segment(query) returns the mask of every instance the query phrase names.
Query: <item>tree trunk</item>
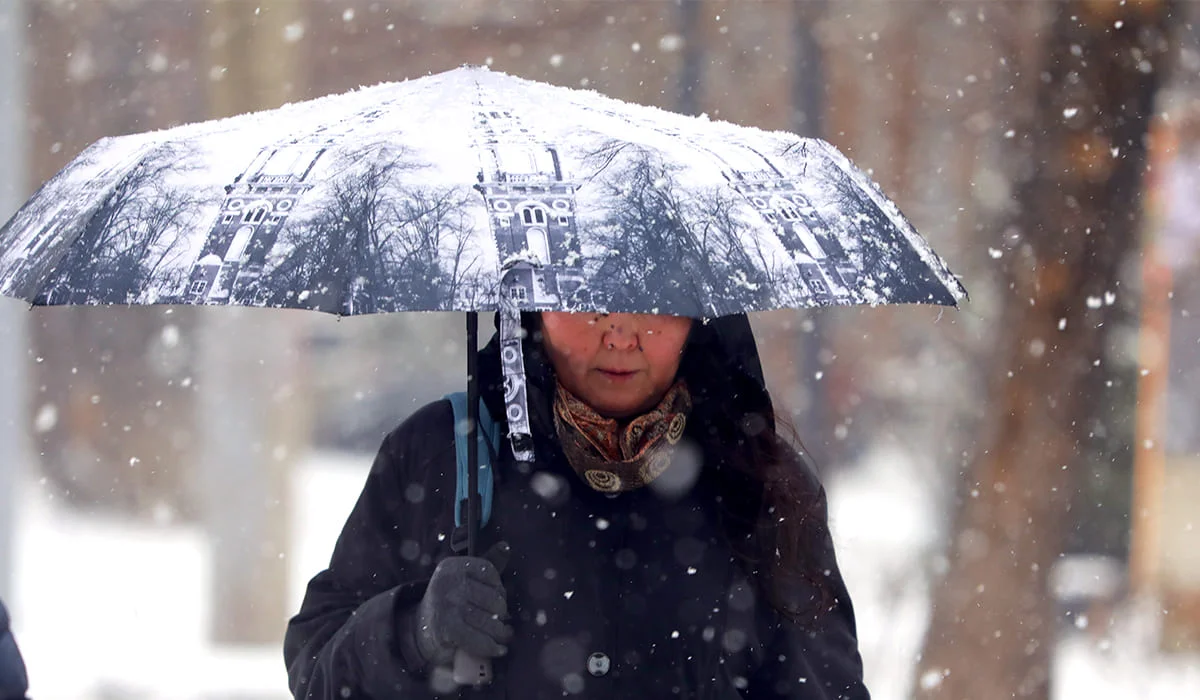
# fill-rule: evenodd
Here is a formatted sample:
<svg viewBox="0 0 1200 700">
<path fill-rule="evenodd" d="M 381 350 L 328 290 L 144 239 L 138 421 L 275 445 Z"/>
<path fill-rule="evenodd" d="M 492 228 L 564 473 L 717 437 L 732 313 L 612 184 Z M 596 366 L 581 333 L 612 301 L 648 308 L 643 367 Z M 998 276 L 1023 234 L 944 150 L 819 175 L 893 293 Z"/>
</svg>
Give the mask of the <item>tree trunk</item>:
<svg viewBox="0 0 1200 700">
<path fill-rule="evenodd" d="M 308 317 L 275 310 L 204 309 L 199 376 L 201 442 L 198 485 L 202 494 L 205 525 L 212 547 L 212 640 L 224 644 L 271 644 L 279 642 L 288 615 L 289 473 L 307 439 L 309 409 L 298 336 Z M 213 0 L 208 7 L 208 52 L 205 58 L 213 80 L 208 97 L 210 118 L 279 106 L 302 93 L 296 84 L 301 44 L 287 40 L 287 27 L 302 18 L 302 6 L 290 0 L 264 0 L 255 4 L 227 0 Z"/>
<path fill-rule="evenodd" d="M 308 409 L 300 379 L 304 370 L 296 324 L 290 314 L 274 309 L 208 308 L 201 322 L 201 355 L 198 391 L 203 439 L 198 476 L 212 558 L 212 641 L 224 644 L 273 644 L 279 641 L 288 617 L 289 525 L 291 515 L 289 492 L 291 467 L 301 455 L 308 426 Z"/>
<path fill-rule="evenodd" d="M 18 499 L 19 480 L 30 463 L 24 411 L 29 373 L 29 365 L 26 322 L 28 313 L 17 300 L 3 299 L 0 303 L 0 357 L 0 599 L 12 602 L 13 542 Z M 0 9 L 0 46 L 4 47 L 0 64 L 0 168 L 11 175 L 0 182 L 0 220 L 15 211 L 27 194 L 26 159 L 23 137 L 25 126 L 21 105 L 25 105 L 25 10 L 23 2 L 13 2 Z"/>
<path fill-rule="evenodd" d="M 1048 577 L 1064 545 L 1069 506 L 1083 467 L 1089 425 L 1099 403 L 1091 392 L 1096 373 L 1103 372 L 1101 323 L 1106 296 L 1122 292 L 1119 267 L 1138 247 L 1141 180 L 1145 165 L 1145 139 L 1157 89 L 1165 74 L 1171 3 L 1149 1 L 1127 4 L 1073 1 L 1055 4 L 1032 128 L 1016 136 L 1031 156 L 1028 178 L 1018 187 L 1017 239 L 1006 254 L 1013 262 L 1011 300 L 1000 327 L 1007 331 L 1002 365 L 995 371 L 987 445 L 966 474 L 962 505 L 956 519 L 948 574 L 935 588 L 933 614 L 916 680 L 915 697 L 966 700 L 1020 697 L 1049 698 L 1051 661 L 1057 622 Z"/>
<path fill-rule="evenodd" d="M 786 366 L 792 371 L 788 381 L 776 385 L 783 388 L 782 405 L 777 405 L 776 410 L 794 423 L 805 448 L 822 474 L 826 476 L 833 465 L 829 441 L 833 439 L 832 414 L 830 410 L 830 382 L 818 380 L 826 371 L 822 359 L 822 349 L 830 337 L 828 314 L 818 311 L 809 315 L 800 323 L 790 323 L 794 314 L 788 313 L 791 340 L 779 348 L 790 355 Z M 818 38 L 816 28 L 827 13 L 827 4 L 821 0 L 795 4 L 791 30 L 794 44 L 792 87 L 792 130 L 802 136 L 820 138 L 824 136 L 827 78 L 822 45 Z M 765 344 L 768 354 L 776 344 Z"/>
<path fill-rule="evenodd" d="M 180 383 L 190 375 L 191 314 L 181 309 L 168 318 L 155 310 L 81 307 L 41 309 L 26 315 L 27 334 L 40 362 L 29 364 L 28 423 L 37 426 L 31 438 L 35 458 L 64 502 L 89 511 L 117 511 L 150 520 L 188 520 L 196 514 L 184 485 L 191 463 L 192 396 Z M 26 88 L 30 143 L 27 150 L 30 185 L 45 181 L 93 141 L 104 136 L 165 127 L 179 121 L 200 118 L 192 92 L 179 87 L 193 80 L 196 23 L 168 3 L 76 3 L 24 2 L 28 80 Z M 165 58 L 165 68 L 151 71 L 152 57 Z"/>
</svg>

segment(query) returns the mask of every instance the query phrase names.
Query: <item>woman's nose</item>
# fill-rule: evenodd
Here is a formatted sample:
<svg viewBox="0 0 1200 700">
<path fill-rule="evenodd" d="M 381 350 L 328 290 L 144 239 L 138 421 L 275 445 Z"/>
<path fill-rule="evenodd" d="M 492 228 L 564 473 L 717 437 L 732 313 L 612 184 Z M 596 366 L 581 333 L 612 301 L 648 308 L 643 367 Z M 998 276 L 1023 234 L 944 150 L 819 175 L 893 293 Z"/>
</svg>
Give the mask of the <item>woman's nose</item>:
<svg viewBox="0 0 1200 700">
<path fill-rule="evenodd" d="M 603 321 L 608 323 L 608 328 L 605 332 L 604 341 L 609 349 L 618 350 L 630 350 L 638 348 L 640 343 L 636 326 L 630 318 L 621 318 L 619 314 L 611 314 Z"/>
</svg>

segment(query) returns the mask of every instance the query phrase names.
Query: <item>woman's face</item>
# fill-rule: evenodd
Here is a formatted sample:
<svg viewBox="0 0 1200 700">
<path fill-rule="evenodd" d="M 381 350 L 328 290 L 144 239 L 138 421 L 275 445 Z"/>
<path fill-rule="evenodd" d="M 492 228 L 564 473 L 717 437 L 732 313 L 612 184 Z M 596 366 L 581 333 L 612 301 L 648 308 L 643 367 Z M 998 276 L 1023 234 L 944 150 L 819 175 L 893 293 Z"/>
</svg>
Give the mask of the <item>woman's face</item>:
<svg viewBox="0 0 1200 700">
<path fill-rule="evenodd" d="M 684 345 L 693 321 L 686 317 L 617 313 L 611 314 L 546 312 L 541 315 L 545 347 L 558 378 L 565 388 L 604 416 L 617 419 L 638 415 L 654 407 L 675 381 Z"/>
</svg>

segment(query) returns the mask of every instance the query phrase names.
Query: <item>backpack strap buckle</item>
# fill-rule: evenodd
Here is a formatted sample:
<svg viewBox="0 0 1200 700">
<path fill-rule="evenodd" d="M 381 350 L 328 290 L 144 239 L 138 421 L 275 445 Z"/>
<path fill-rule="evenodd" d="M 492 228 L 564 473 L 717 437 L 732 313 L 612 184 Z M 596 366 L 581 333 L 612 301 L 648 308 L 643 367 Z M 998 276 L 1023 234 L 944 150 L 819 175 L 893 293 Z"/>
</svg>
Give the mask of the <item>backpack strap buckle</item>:
<svg viewBox="0 0 1200 700">
<path fill-rule="evenodd" d="M 465 498 L 458 501 L 456 510 L 457 522 L 462 524 L 457 524 L 451 533 L 450 542 L 451 550 L 457 555 L 462 555 L 466 553 L 468 549 L 469 539 L 469 533 L 467 525 L 468 521 L 468 507 L 469 501 Z M 481 509 L 482 504 L 477 504 L 477 514 Z"/>
<path fill-rule="evenodd" d="M 469 546 L 469 535 L 467 525 L 459 525 L 454 528 L 451 537 L 450 548 L 454 555 L 462 556 L 467 553 Z"/>
</svg>

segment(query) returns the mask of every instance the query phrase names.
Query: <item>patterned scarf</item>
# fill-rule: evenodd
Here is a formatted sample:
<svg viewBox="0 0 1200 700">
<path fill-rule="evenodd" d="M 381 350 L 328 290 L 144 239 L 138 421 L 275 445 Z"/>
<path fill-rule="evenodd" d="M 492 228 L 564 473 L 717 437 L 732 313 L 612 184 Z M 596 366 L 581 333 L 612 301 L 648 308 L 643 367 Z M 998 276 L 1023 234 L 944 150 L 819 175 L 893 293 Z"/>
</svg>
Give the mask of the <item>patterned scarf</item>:
<svg viewBox="0 0 1200 700">
<path fill-rule="evenodd" d="M 617 420 L 605 418 L 558 383 L 554 409 L 556 431 L 570 465 L 595 490 L 607 493 L 629 491 L 646 485 L 662 474 L 670 465 L 674 447 L 682 436 L 692 404 L 686 382 L 678 380 L 655 408 L 634 419 L 622 428 Z"/>
</svg>

